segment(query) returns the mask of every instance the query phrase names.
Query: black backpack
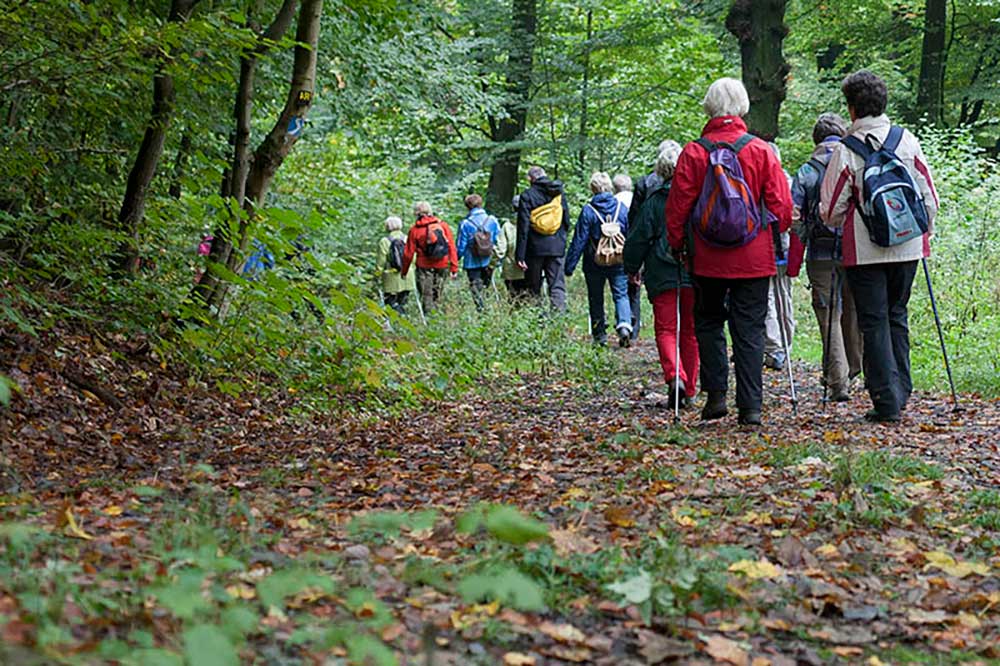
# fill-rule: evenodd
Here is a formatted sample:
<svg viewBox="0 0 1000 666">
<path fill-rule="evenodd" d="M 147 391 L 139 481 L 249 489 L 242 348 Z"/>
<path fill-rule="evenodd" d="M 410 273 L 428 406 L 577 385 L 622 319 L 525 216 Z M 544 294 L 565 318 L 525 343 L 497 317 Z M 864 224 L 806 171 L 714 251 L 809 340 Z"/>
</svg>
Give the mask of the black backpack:
<svg viewBox="0 0 1000 666">
<path fill-rule="evenodd" d="M 399 238 L 393 238 L 389 237 L 390 244 L 387 262 L 388 268 L 395 270 L 401 270 L 403 265 L 403 261 L 405 250 L 405 241 Z"/>
<path fill-rule="evenodd" d="M 441 228 L 442 222 L 435 222 L 428 226 L 425 237 L 424 252 L 425 256 L 430 259 L 440 259 L 446 257 L 449 252 L 449 245 L 443 229 Z"/>
<path fill-rule="evenodd" d="M 802 213 L 807 231 L 805 241 L 812 246 L 813 250 L 819 249 L 831 253 L 835 250 L 837 243 L 837 234 L 825 226 L 820 217 L 820 189 L 828 166 L 816 158 L 812 158 L 806 163 L 817 172 L 817 179 L 814 186 L 805 190 L 805 205 Z"/>
</svg>

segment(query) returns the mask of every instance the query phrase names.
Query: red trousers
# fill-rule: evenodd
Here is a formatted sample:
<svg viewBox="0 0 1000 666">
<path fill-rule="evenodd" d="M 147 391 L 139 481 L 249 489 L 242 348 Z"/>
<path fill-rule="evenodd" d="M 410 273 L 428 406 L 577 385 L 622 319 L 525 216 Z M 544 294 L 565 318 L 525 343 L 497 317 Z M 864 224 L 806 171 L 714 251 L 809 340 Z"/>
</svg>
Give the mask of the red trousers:
<svg viewBox="0 0 1000 666">
<path fill-rule="evenodd" d="M 696 394 L 696 386 L 699 368 L 699 353 L 695 331 L 694 316 L 695 294 L 693 288 L 685 287 L 680 290 L 681 301 L 680 354 L 681 367 L 678 371 L 675 367 L 677 326 L 676 317 L 676 301 L 679 290 L 673 289 L 663 292 L 652 299 L 655 337 L 665 382 L 670 383 L 677 375 L 684 382 L 686 395 L 693 398 Z"/>
</svg>

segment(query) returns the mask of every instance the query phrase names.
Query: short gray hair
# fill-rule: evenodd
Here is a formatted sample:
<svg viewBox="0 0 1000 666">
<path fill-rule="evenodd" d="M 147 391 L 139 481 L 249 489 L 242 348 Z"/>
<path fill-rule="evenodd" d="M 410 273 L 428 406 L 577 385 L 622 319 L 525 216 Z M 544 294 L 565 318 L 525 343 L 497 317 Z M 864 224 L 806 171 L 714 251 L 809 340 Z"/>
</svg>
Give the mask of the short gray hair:
<svg viewBox="0 0 1000 666">
<path fill-rule="evenodd" d="M 616 174 L 612 180 L 613 186 L 615 193 L 624 192 L 628 191 L 629 192 L 633 190 L 633 182 L 630 176 L 626 174 Z"/>
<path fill-rule="evenodd" d="M 590 189 L 594 194 L 603 193 L 609 193 L 613 192 L 613 185 L 610 176 L 605 172 L 594 172 L 590 179 Z"/>
<path fill-rule="evenodd" d="M 533 182 L 542 178 L 546 177 L 546 172 L 542 167 L 538 166 L 533 166 L 529 168 L 527 174 L 527 178 Z"/>
<path fill-rule="evenodd" d="M 665 181 L 670 180 L 673 176 L 677 162 L 682 151 L 681 146 L 675 141 L 671 140 L 667 140 L 661 143 L 661 149 L 656 161 L 654 169 L 655 173 Z"/>
<path fill-rule="evenodd" d="M 847 122 L 840 115 L 830 112 L 820 114 L 817 119 L 813 129 L 812 136 L 814 143 L 818 145 L 831 136 L 844 137 L 847 133 Z"/>
<path fill-rule="evenodd" d="M 432 208 L 430 203 L 426 201 L 418 201 L 414 206 L 414 215 L 419 217 L 424 216 L 432 216 Z"/>
<path fill-rule="evenodd" d="M 397 231 L 402 229 L 402 221 L 400 217 L 394 216 L 390 216 L 385 219 L 385 228 L 387 232 Z"/>
<path fill-rule="evenodd" d="M 750 105 L 748 94 L 742 82 L 733 78 L 725 77 L 717 80 L 709 87 L 703 102 L 704 111 L 711 118 L 726 116 L 744 116 L 748 113 Z"/>
</svg>

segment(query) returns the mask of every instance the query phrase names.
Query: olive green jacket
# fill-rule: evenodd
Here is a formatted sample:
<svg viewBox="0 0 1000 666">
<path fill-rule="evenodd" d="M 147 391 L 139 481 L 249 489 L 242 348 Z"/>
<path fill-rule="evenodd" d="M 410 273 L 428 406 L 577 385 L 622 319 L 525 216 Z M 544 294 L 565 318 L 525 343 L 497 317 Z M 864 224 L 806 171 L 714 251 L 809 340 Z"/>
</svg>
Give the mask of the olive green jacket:
<svg viewBox="0 0 1000 666">
<path fill-rule="evenodd" d="M 634 224 L 630 227 L 624 249 L 624 268 L 626 273 L 631 275 L 636 274 L 642 269 L 648 296 L 651 300 L 663 292 L 678 288 L 678 264 L 674 259 L 667 243 L 666 233 L 665 208 L 670 185 L 668 181 L 650 194 L 643 203 Z M 688 287 L 693 286 L 686 270 L 681 267 L 680 276 L 681 286 Z"/>
<path fill-rule="evenodd" d="M 519 268 L 516 262 L 517 228 L 516 224 L 510 221 L 505 221 L 498 236 L 494 249 L 494 255 L 501 264 L 501 277 L 506 281 L 522 280 L 525 276 L 524 271 Z"/>
<path fill-rule="evenodd" d="M 394 294 L 406 291 L 413 291 L 416 287 L 416 270 L 411 270 L 405 278 L 401 277 L 399 270 L 388 267 L 391 239 L 400 239 L 405 243 L 407 239 L 406 235 L 401 231 L 397 230 L 380 239 L 376 255 L 376 275 L 380 278 L 382 291 L 386 294 Z"/>
</svg>

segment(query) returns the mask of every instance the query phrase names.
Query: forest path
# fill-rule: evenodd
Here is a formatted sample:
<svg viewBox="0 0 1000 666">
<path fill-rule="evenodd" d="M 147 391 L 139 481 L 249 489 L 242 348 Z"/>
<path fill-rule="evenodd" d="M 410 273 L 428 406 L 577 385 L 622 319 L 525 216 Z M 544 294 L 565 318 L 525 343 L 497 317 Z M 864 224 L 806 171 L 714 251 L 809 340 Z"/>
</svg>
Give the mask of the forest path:
<svg viewBox="0 0 1000 666">
<path fill-rule="evenodd" d="M 147 532 L 168 513 L 169 501 L 151 504 L 134 486 L 159 486 L 190 508 L 206 483 L 224 498 L 236 493 L 256 522 L 251 535 L 245 518 L 227 520 L 249 540 L 259 540 L 254 561 L 310 561 L 330 555 L 345 556 L 354 568 L 337 574 L 360 583 L 387 607 L 392 621 L 380 636 L 410 663 L 426 663 L 427 635 L 437 635 L 435 664 L 564 663 L 618 664 L 697 663 L 767 664 L 906 663 L 929 651 L 983 662 L 1000 656 L 1000 402 L 969 399 L 957 414 L 942 396 L 916 393 L 901 425 L 885 426 L 862 422 L 868 399 L 858 391 L 848 404 L 821 405 L 816 371 L 795 365 L 801 403 L 798 417 L 791 414 L 785 373 L 766 372 L 765 428 L 739 429 L 734 417 L 700 424 L 696 410 L 683 412 L 683 426 L 674 429 L 651 340 L 631 350 L 609 350 L 621 356 L 624 373 L 606 391 L 534 375 L 401 418 L 370 424 L 343 422 L 316 428 L 268 417 L 266 407 L 247 403 L 230 413 L 167 414 L 152 402 L 115 418 L 133 423 L 136 431 L 114 438 L 118 425 L 79 432 L 79 412 L 47 430 L 71 439 L 74 447 L 25 449 L 40 426 L 22 414 L 6 454 L 34 456 L 21 478 L 34 478 L 33 498 L 59 526 L 68 505 L 97 542 L 142 549 Z M 414 558 L 452 568 L 446 578 L 477 569 L 476 560 L 513 562 L 544 588 L 548 610 L 540 615 L 471 605 L 412 571 Z M 513 504 L 547 523 L 552 545 L 513 551 L 455 531 L 448 520 L 482 502 Z M 377 519 L 384 511 L 412 515 L 430 508 L 439 516 L 433 529 Z"/>
</svg>

